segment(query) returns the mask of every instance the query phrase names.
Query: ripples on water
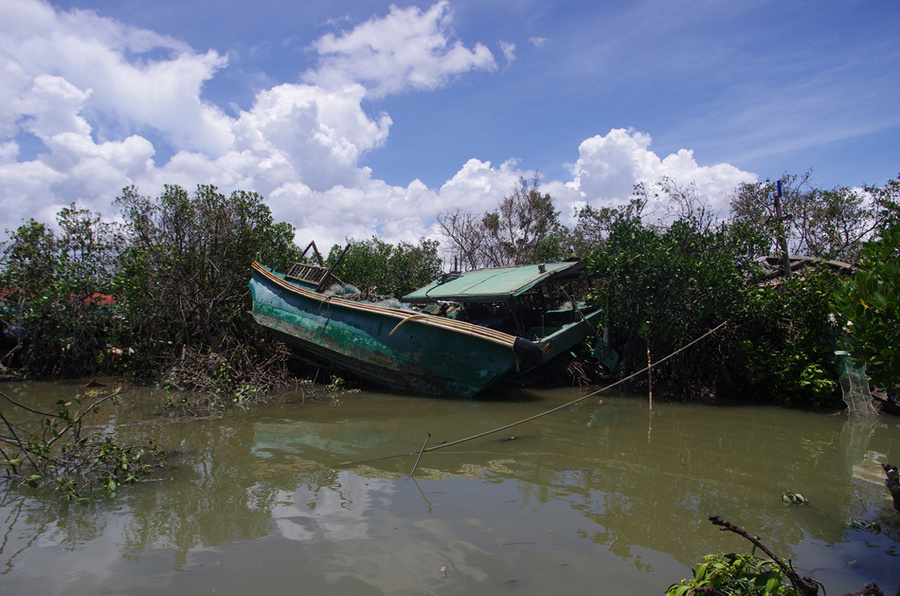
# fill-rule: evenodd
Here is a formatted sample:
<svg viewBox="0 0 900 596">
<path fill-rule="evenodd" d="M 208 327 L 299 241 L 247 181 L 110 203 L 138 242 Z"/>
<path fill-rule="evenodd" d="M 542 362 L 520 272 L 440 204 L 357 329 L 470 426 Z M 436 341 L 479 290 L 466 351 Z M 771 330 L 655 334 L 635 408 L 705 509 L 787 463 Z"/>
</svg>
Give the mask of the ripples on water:
<svg viewBox="0 0 900 596">
<path fill-rule="evenodd" d="M 712 526 L 705 518 L 714 512 L 762 537 L 765 544 L 826 585 L 829 594 L 843 594 L 876 580 L 888 594 L 900 587 L 900 515 L 891 510 L 879 462 L 900 463 L 900 418 L 863 419 L 763 408 L 721 408 L 648 402 L 638 397 L 606 394 L 510 430 L 423 455 L 412 479 L 409 475 L 428 432 L 429 447 L 499 427 L 577 398 L 575 390 L 518 392 L 479 401 L 456 401 L 365 393 L 315 401 L 288 394 L 272 404 L 210 420 L 174 420 L 161 411 L 159 392 L 136 388 L 120 407 L 101 412 L 93 423 L 135 439 L 150 436 L 181 454 L 168 479 L 125 489 L 117 500 L 86 505 L 62 505 L 52 498 L 25 499 L 15 492 L 4 495 L 0 509 L 0 594 L 194 593 L 449 594 L 661 594 L 707 552 L 749 551 L 749 544 Z M 56 384 L 6 385 L 1 389 L 49 403 L 72 394 L 74 386 Z M 783 506 L 782 490 L 803 493 L 810 506 Z"/>
</svg>

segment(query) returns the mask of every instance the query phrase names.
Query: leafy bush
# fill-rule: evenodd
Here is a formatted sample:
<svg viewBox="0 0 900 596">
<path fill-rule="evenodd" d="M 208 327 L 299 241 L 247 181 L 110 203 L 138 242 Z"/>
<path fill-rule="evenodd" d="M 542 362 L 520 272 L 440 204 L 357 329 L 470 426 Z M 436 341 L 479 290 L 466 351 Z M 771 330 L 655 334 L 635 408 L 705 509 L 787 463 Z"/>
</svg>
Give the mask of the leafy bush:
<svg viewBox="0 0 900 596">
<path fill-rule="evenodd" d="M 363 294 L 393 296 L 398 298 L 429 283 L 441 274 L 441 262 L 437 254 L 438 242 L 431 240 L 421 239 L 418 246 L 403 242 L 393 245 L 374 237 L 368 241 L 350 240 L 346 247 L 333 246 L 326 260 L 327 265 L 334 266 L 343 253 L 334 273 L 338 279 L 358 287 Z"/>
<path fill-rule="evenodd" d="M 0 272 L 0 288 L 4 289 L 7 308 L 3 328 L 14 326 L 23 329 L 27 340 L 20 356 L 25 373 L 33 377 L 73 377 L 115 372 L 119 362 L 110 346 L 115 344 L 121 325 L 120 310 L 112 296 L 112 277 L 118 252 L 122 249 L 122 240 L 114 225 L 102 222 L 97 215 L 73 207 L 60 210 L 57 220 L 61 231 L 58 235 L 50 228 L 33 220 L 18 228 L 7 243 L 4 266 Z"/>
<path fill-rule="evenodd" d="M 726 594 L 730 596 L 799 596 L 799 592 L 785 582 L 785 578 L 776 561 L 761 559 L 753 555 L 729 553 L 708 555 L 704 558 L 704 562 L 695 570 L 693 578 L 670 586 L 666 592 L 666 596 L 685 596 L 702 593 L 703 588 L 713 589 L 715 594 Z"/>
<path fill-rule="evenodd" d="M 244 386 L 248 378 L 261 382 L 260 363 L 283 368 L 283 359 L 273 357 L 277 349 L 248 315 L 251 305 L 247 283 L 254 258 L 275 267 L 286 268 L 297 258 L 291 225 L 275 222 L 259 194 L 237 191 L 226 197 L 211 186 L 199 186 L 192 196 L 179 186 L 167 186 L 158 198 L 142 197 L 134 187 L 126 188 L 118 201 L 123 211 L 123 224 L 103 222 L 100 216 L 71 206 L 58 215 L 59 233 L 33 220 L 18 229 L 4 247 L 0 283 L 6 305 L 3 323 L 26 330 L 25 350 L 20 350 L 21 372 L 32 378 L 58 378 L 89 376 L 130 371 L 143 380 L 156 381 L 183 369 L 184 352 L 236 356 L 229 364 L 235 386 Z M 270 380 L 277 382 L 284 377 L 277 370 Z"/>
<path fill-rule="evenodd" d="M 164 194 L 155 199 L 140 196 L 134 188 L 128 188 L 118 200 L 123 209 L 129 245 L 116 279 L 116 295 L 121 297 L 134 354 L 133 363 L 138 376 L 155 376 L 161 367 L 176 361 L 185 347 L 201 347 L 215 351 L 227 346 L 254 342 L 258 330 L 246 314 L 251 307 L 247 283 L 251 262 L 260 260 L 274 267 L 286 267 L 296 259 L 292 227 L 285 223 L 275 224 L 268 208 L 258 194 L 237 191 L 226 197 L 211 186 L 199 186 L 192 197 L 179 186 L 166 186 Z"/>
<path fill-rule="evenodd" d="M 0 455 L 5 466 L 5 478 L 11 483 L 36 489 L 55 488 L 65 499 L 81 501 L 116 493 L 119 486 L 136 482 L 149 476 L 164 466 L 167 452 L 149 439 L 144 443 L 121 444 L 113 434 L 95 431 L 88 434 L 84 432 L 83 420 L 86 415 L 94 413 L 106 402 L 115 403 L 119 393 L 118 389 L 112 391 L 92 390 L 76 396 L 70 401 L 59 400 L 53 412 L 43 412 L 18 402 L 0 391 L 0 398 L 15 411 L 16 417 L 0 414 L 4 431 L 0 446 Z M 15 423 L 11 419 L 24 417 L 27 421 Z"/>
<path fill-rule="evenodd" d="M 731 316 L 736 328 L 733 343 L 732 366 L 736 373 L 737 395 L 747 400 L 772 402 L 782 405 L 830 407 L 839 405 L 836 363 L 834 353 L 836 327 L 831 316 L 830 296 L 841 280 L 826 268 L 807 270 L 786 280 L 781 278 L 774 283 L 751 286 L 739 297 L 739 309 Z"/>
<path fill-rule="evenodd" d="M 895 215 L 880 232 L 878 239 L 865 243 L 861 252 L 860 270 L 841 287 L 834 292 L 835 307 L 844 321 L 848 322 L 844 343 L 855 359 L 865 366 L 868 374 L 876 385 L 890 389 L 900 385 L 900 225 L 897 221 L 900 216 L 900 206 L 891 202 L 890 207 Z"/>
<path fill-rule="evenodd" d="M 627 216 L 610 219 L 610 232 L 602 248 L 586 258 L 588 271 L 600 279 L 593 301 L 609 309 L 612 345 L 624 355 L 622 374 L 637 372 L 655 359 L 677 352 L 681 347 L 727 320 L 728 326 L 698 347 L 678 354 L 653 368 L 653 385 L 676 397 L 705 400 L 726 396 L 731 399 L 808 406 L 836 405 L 837 373 L 833 356 L 833 325 L 829 320 L 831 292 L 838 279 L 826 270 L 765 284 L 752 259 L 754 247 L 759 245 L 752 231 L 740 224 L 711 226 L 696 217 L 681 218 L 664 230 L 645 228 L 637 212 L 631 210 Z M 636 384 L 646 382 L 647 376 L 636 378 Z"/>
</svg>

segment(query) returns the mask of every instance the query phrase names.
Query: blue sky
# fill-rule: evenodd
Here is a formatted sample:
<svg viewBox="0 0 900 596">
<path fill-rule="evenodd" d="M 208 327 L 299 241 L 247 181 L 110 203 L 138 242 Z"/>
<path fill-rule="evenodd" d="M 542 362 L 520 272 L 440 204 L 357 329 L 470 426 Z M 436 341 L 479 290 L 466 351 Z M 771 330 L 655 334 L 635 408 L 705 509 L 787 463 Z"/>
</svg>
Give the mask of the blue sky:
<svg viewBox="0 0 900 596">
<path fill-rule="evenodd" d="M 900 4 L 896 0 L 695 2 L 485 1 L 380 2 L 204 1 L 0 0 L 0 177 L 0 229 L 13 228 L 28 216 L 51 222 L 56 209 L 74 202 L 110 217 L 117 215 L 112 201 L 127 184 L 153 196 L 166 184 L 216 184 L 222 191 L 254 190 L 264 195 L 276 218 L 297 226 L 299 244 L 314 238 L 320 246 L 376 234 L 391 242 L 435 235 L 434 217 L 440 210 L 492 208 L 521 177 L 540 169 L 544 186 L 567 218 L 580 206 L 622 204 L 636 182 L 654 183 L 666 177 L 694 188 L 724 218 L 728 194 L 740 183 L 812 170 L 812 183 L 824 187 L 882 184 L 900 174 Z"/>
</svg>

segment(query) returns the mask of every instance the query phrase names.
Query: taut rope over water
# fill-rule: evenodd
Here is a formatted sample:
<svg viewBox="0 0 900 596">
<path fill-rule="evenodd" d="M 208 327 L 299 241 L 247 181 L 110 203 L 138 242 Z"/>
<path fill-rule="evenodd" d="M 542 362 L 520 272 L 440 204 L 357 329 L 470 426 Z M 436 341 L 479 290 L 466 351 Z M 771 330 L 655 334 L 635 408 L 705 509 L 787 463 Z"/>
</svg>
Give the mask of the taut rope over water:
<svg viewBox="0 0 900 596">
<path fill-rule="evenodd" d="M 354 462 L 350 461 L 338 463 L 335 467 L 341 467 L 369 463 L 407 456 L 419 455 L 410 477 L 414 474 L 422 454 L 461 444 L 515 427 L 570 407 L 626 382 L 649 371 L 650 365 L 616 382 L 598 389 L 590 393 L 540 413 L 478 434 L 433 446 L 415 451 Z M 653 367 L 657 367 L 662 363 L 702 341 L 726 325 L 729 321 L 725 321 L 677 350 L 653 363 Z"/>
</svg>

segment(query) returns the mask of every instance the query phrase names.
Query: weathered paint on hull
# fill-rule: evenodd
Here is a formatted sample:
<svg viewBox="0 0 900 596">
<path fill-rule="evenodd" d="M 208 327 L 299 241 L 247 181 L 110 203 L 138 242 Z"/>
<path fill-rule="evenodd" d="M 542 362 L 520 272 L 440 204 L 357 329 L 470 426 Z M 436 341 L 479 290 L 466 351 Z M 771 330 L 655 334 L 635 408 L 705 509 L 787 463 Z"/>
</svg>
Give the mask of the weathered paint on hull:
<svg viewBox="0 0 900 596">
<path fill-rule="evenodd" d="M 441 327 L 434 318 L 396 309 L 366 308 L 338 299 L 328 299 L 297 288 L 266 270 L 255 268 L 250 285 L 254 301 L 253 315 L 260 324 L 270 329 L 294 350 L 307 353 L 317 360 L 348 371 L 355 375 L 393 389 L 430 394 L 466 397 L 477 394 L 503 375 L 518 368 L 519 361 L 512 348 L 514 337 L 492 332 L 497 338 L 477 337 L 482 330 L 474 326 L 468 331 L 462 323 L 454 323 L 454 328 Z"/>
</svg>

